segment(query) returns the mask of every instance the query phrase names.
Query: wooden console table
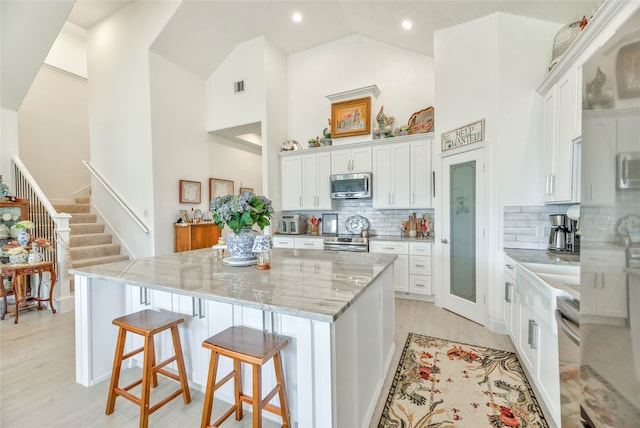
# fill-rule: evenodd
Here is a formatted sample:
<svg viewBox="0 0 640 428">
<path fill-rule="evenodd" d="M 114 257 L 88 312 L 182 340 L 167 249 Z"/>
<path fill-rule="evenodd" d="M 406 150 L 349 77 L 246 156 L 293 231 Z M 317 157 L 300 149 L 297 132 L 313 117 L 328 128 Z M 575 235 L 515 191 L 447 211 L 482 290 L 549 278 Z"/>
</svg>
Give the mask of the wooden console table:
<svg viewBox="0 0 640 428">
<path fill-rule="evenodd" d="M 185 225 L 179 224 L 174 224 L 174 252 L 178 252 L 187 251 L 205 248 L 209 248 L 218 243 L 218 240 L 221 234 L 220 228 L 214 223 L 200 223 L 194 224 L 190 223 Z"/>
<path fill-rule="evenodd" d="M 52 300 L 53 292 L 56 281 L 56 275 L 53 262 L 49 261 L 44 261 L 32 264 L 10 264 L 0 265 L 0 287 L 4 304 L 2 314 L 0 318 L 3 321 L 8 311 L 7 294 L 13 294 L 15 299 L 15 317 L 14 324 L 18 323 L 19 310 L 29 309 L 33 308 L 30 302 L 37 302 L 38 311 L 42 309 L 41 302 L 48 302 L 53 314 L 56 313 Z M 24 282 L 25 286 L 25 290 L 20 290 L 18 278 L 21 276 L 31 275 L 32 274 L 39 274 L 39 279 L 37 289 L 35 295 L 28 295 L 26 288 L 26 281 Z M 43 272 L 49 272 L 51 276 L 51 283 L 49 291 L 49 296 L 46 298 L 40 298 Z M 4 286 L 4 277 L 10 277 L 12 286 L 11 292 L 7 291 Z"/>
</svg>

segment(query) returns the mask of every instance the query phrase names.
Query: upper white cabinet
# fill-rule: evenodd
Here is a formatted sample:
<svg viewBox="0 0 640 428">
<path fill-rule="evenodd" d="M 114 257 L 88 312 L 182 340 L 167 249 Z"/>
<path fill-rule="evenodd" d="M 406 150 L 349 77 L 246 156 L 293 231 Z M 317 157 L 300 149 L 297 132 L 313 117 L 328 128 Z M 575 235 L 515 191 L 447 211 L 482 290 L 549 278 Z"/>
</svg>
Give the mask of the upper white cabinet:
<svg viewBox="0 0 640 428">
<path fill-rule="evenodd" d="M 580 83 L 581 79 L 581 68 L 575 68 L 568 71 L 544 96 L 544 201 L 552 203 L 567 202 L 578 202 L 575 190 L 580 186 L 575 181 L 579 167 L 579 162 L 574 162 L 574 154 L 575 140 L 580 138 L 582 112 Z"/>
<path fill-rule="evenodd" d="M 331 157 L 329 153 L 324 152 L 322 153 L 302 155 L 302 209 L 306 210 L 315 209 L 333 209 L 330 193 Z"/>
<path fill-rule="evenodd" d="M 584 123 L 585 134 L 582 143 L 582 168 L 586 173 L 582 175 L 582 187 L 581 204 L 587 206 L 612 205 L 615 201 L 615 165 L 614 161 L 616 149 L 616 117 L 603 116 L 596 111 L 585 116 Z"/>
<path fill-rule="evenodd" d="M 373 208 L 383 209 L 416 208 L 430 208 L 432 186 L 431 175 L 431 140 L 418 140 L 407 143 L 396 144 L 392 143 L 373 147 Z"/>
<path fill-rule="evenodd" d="M 415 141 L 411 142 L 410 151 L 411 158 L 410 167 L 410 179 L 411 193 L 410 208 L 429 208 L 432 206 L 431 197 L 432 193 L 431 152 L 431 146 L 430 141 Z"/>
<path fill-rule="evenodd" d="M 302 156 L 281 157 L 281 177 L 282 199 L 282 210 L 298 210 L 302 209 Z"/>
<path fill-rule="evenodd" d="M 331 174 L 340 174 L 366 172 L 372 172 L 372 154 L 371 147 L 367 146 L 368 147 L 362 147 L 347 149 L 338 149 L 331 152 Z"/>
<path fill-rule="evenodd" d="M 406 208 L 410 207 L 410 176 L 408 167 L 410 164 L 410 143 L 403 143 L 401 144 L 392 144 L 377 146 L 373 148 L 373 208 L 383 209 L 398 208 Z"/>
</svg>

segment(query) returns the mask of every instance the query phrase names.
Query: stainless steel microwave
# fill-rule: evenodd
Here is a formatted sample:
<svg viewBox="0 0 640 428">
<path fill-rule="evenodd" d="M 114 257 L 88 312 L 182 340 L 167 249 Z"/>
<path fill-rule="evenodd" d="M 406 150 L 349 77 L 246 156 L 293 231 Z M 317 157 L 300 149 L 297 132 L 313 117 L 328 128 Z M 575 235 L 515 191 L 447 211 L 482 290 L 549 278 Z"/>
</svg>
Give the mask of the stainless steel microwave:
<svg viewBox="0 0 640 428">
<path fill-rule="evenodd" d="M 371 198 L 372 194 L 371 190 L 372 186 L 372 173 L 352 173 L 348 174 L 330 175 L 331 189 L 330 199 L 346 199 Z"/>
<path fill-rule="evenodd" d="M 631 152 L 619 153 L 616 158 L 616 184 L 618 189 L 640 189 L 640 151 Z"/>
</svg>

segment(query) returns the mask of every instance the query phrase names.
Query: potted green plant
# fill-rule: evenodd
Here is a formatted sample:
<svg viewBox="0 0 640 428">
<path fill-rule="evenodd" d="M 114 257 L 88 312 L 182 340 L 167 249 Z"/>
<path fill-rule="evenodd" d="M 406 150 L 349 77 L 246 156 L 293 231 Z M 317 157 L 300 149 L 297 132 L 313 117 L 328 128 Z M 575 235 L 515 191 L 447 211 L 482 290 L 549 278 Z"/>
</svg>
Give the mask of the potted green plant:
<svg viewBox="0 0 640 428">
<path fill-rule="evenodd" d="M 252 249 L 256 233 L 251 229 L 254 224 L 262 229 L 270 224 L 270 219 L 274 211 L 270 200 L 263 196 L 258 196 L 251 192 L 244 192 L 239 195 L 227 195 L 214 198 L 210 206 L 214 221 L 222 230 L 226 224 L 231 230 L 226 239 L 228 250 L 235 261 L 246 261 L 255 259 Z"/>
</svg>

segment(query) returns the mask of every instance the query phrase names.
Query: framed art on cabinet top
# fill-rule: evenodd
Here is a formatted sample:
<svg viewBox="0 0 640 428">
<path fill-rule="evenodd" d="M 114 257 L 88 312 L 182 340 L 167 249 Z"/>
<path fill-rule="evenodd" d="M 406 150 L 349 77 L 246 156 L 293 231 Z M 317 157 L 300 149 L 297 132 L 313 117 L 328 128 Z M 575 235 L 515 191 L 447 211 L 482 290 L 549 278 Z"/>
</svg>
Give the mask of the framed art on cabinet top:
<svg viewBox="0 0 640 428">
<path fill-rule="evenodd" d="M 619 98 L 627 98 L 640 97 L 640 42 L 636 42 L 622 47 L 618 52 L 617 56 L 616 73 L 618 89 L 618 94 Z"/>
<path fill-rule="evenodd" d="M 366 97 L 345 101 L 332 103 L 331 108 L 331 137 L 334 138 L 369 134 L 371 131 L 371 97 Z"/>
</svg>

